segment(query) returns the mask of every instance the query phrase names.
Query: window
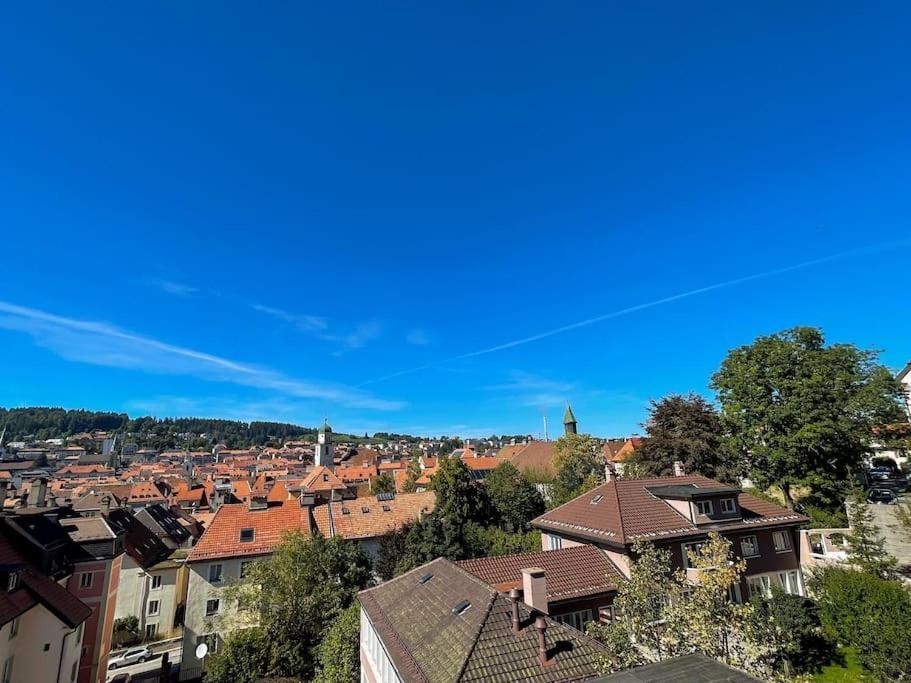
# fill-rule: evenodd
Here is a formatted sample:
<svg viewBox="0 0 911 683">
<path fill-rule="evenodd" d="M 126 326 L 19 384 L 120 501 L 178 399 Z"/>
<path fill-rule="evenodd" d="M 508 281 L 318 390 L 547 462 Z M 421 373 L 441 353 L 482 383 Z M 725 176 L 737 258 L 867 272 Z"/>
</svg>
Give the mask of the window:
<svg viewBox="0 0 911 683">
<path fill-rule="evenodd" d="M 798 572 L 794 570 L 777 573 L 777 581 L 784 592 L 793 595 L 801 595 L 801 590 L 799 576 Z"/>
<path fill-rule="evenodd" d="M 736 504 L 734 498 L 727 498 L 720 501 L 720 509 L 723 514 L 730 514 L 736 512 Z"/>
<path fill-rule="evenodd" d="M 773 533 L 773 540 L 776 552 L 783 552 L 791 550 L 791 541 L 789 533 L 785 531 L 777 531 Z"/>
<path fill-rule="evenodd" d="M 760 554 L 757 537 L 754 535 L 741 537 L 741 546 L 742 554 L 745 558 L 758 556 Z"/>
<path fill-rule="evenodd" d="M 218 614 L 220 609 L 220 600 L 216 598 L 207 600 L 206 605 L 206 616 L 212 616 Z"/>
<path fill-rule="evenodd" d="M 197 646 L 205 642 L 209 649 L 209 654 L 217 652 L 219 643 L 217 635 L 213 633 L 200 636 L 197 636 L 196 641 Z"/>
<path fill-rule="evenodd" d="M 548 535 L 549 543 L 549 550 L 557 550 L 562 548 L 562 538 L 558 536 L 552 535 Z"/>
<path fill-rule="evenodd" d="M 14 590 L 18 587 L 19 583 L 19 572 L 15 571 L 10 573 L 8 579 L 7 588 L 10 592 Z"/>
<path fill-rule="evenodd" d="M 155 590 L 161 588 L 162 584 L 162 575 L 153 575 L 151 578 L 151 589 Z"/>
<path fill-rule="evenodd" d="M 699 515 L 709 515 L 713 514 L 713 505 L 712 501 L 707 500 L 705 501 L 696 501 L 696 507 Z"/>
<path fill-rule="evenodd" d="M 88 572 L 80 574 L 80 588 L 82 589 L 91 588 L 93 581 L 93 573 Z"/>
<path fill-rule="evenodd" d="M 223 564 L 214 564 L 209 566 L 209 583 L 218 583 L 222 581 L 223 575 Z"/>
<path fill-rule="evenodd" d="M 729 599 L 736 604 L 740 604 L 743 602 L 741 590 L 741 586 L 739 582 L 731 585 L 728 590 Z"/>
<path fill-rule="evenodd" d="M 18 633 L 20 624 L 20 617 L 18 616 L 12 620 L 11 625 L 9 639 L 11 640 L 16 637 Z"/>
<path fill-rule="evenodd" d="M 602 623 L 610 623 L 614 621 L 616 617 L 615 611 L 613 605 L 603 606 L 598 608 L 599 621 Z"/>
<path fill-rule="evenodd" d="M 329 479 L 328 473 L 325 473 L 321 476 L 323 476 L 323 481 L 328 483 Z"/>
<path fill-rule="evenodd" d="M 245 528 L 240 530 L 240 542 L 245 543 L 254 541 L 255 537 L 255 528 Z"/>
<path fill-rule="evenodd" d="M 686 543 L 682 544 L 682 551 L 683 565 L 686 569 L 695 567 L 690 559 L 690 554 L 697 554 L 703 543 L 704 542 L 693 542 L 691 543 Z"/>
<path fill-rule="evenodd" d="M 147 613 L 148 616 L 157 616 L 160 612 L 160 600 L 150 600 L 148 604 L 148 608 Z"/>
<path fill-rule="evenodd" d="M 2 677 L 0 680 L 3 683 L 11 683 L 12 679 L 12 674 L 14 657 L 10 656 L 5 661 L 3 666 Z"/>
<path fill-rule="evenodd" d="M 157 634 L 158 630 L 158 624 L 146 624 L 145 629 L 145 639 L 150 640 L 154 638 Z"/>
<path fill-rule="evenodd" d="M 584 631 L 585 625 L 588 622 L 592 620 L 591 611 L 587 609 L 558 616 L 554 616 L 556 620 L 564 624 L 572 627 L 580 631 Z"/>
<path fill-rule="evenodd" d="M 769 576 L 764 575 L 762 576 L 751 576 L 747 578 L 750 595 L 759 595 L 767 597 L 771 597 L 771 580 Z"/>
</svg>

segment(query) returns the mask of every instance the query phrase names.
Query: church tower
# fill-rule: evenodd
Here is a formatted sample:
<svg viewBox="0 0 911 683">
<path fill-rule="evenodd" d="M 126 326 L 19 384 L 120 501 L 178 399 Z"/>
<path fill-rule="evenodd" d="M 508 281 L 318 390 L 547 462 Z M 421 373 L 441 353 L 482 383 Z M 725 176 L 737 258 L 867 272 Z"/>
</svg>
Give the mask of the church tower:
<svg viewBox="0 0 911 683">
<path fill-rule="evenodd" d="M 334 471 L 333 447 L 332 442 L 332 430 L 325 418 L 322 425 L 318 430 L 314 461 L 315 466 L 324 466 Z"/>
<path fill-rule="evenodd" d="M 577 421 L 572 410 L 570 405 L 567 402 L 567 405 L 563 420 L 564 428 L 564 434 L 577 434 Z"/>
</svg>

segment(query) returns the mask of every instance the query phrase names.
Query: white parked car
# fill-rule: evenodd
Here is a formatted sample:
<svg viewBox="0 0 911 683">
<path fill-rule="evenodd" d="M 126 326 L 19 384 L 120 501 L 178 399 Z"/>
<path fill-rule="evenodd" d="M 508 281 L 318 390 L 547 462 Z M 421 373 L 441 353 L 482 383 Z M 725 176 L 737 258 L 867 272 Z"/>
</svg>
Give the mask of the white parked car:
<svg viewBox="0 0 911 683">
<path fill-rule="evenodd" d="M 151 649 L 147 646 L 128 649 L 121 654 L 109 659 L 109 670 L 138 663 L 147 661 L 153 657 Z"/>
</svg>

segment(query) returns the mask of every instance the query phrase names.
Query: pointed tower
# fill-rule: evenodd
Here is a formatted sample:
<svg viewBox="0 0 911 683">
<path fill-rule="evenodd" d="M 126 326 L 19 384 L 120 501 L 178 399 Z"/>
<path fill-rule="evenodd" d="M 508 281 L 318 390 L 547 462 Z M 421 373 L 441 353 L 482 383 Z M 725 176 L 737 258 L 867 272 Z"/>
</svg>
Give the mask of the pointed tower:
<svg viewBox="0 0 911 683">
<path fill-rule="evenodd" d="M 324 421 L 318 431 L 314 460 L 315 466 L 324 466 L 334 471 L 333 447 L 332 442 L 332 429 L 325 418 Z"/>
<path fill-rule="evenodd" d="M 568 402 L 567 405 L 563 420 L 564 428 L 564 434 L 577 434 L 577 420 Z"/>
</svg>

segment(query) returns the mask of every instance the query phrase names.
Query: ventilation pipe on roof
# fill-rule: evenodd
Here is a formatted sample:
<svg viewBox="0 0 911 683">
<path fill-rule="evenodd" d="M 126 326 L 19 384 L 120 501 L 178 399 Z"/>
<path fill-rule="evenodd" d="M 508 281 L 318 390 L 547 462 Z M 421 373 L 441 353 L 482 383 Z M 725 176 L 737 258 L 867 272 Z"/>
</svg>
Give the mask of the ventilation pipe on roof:
<svg viewBox="0 0 911 683">
<path fill-rule="evenodd" d="M 521 569 L 523 584 L 523 600 L 531 609 L 543 614 L 548 614 L 548 604 L 545 573 L 544 569 L 537 567 Z"/>
<path fill-rule="evenodd" d="M 546 630 L 547 626 L 546 619 L 542 616 L 538 616 L 535 621 L 534 625 L 538 635 L 538 658 L 541 665 L 543 666 L 547 665 L 549 661 L 546 642 Z"/>
<path fill-rule="evenodd" d="M 512 588 L 509 593 L 509 597 L 511 601 L 512 625 L 512 629 L 514 633 L 520 633 L 520 623 L 518 603 L 520 595 L 518 588 Z"/>
<path fill-rule="evenodd" d="M 615 469 L 613 464 L 606 461 L 604 469 L 604 476 L 605 482 L 609 482 L 613 481 L 616 477 Z"/>
<path fill-rule="evenodd" d="M 673 466 L 674 476 L 679 477 L 685 476 L 685 470 L 684 463 L 678 460 L 673 462 Z"/>
</svg>

